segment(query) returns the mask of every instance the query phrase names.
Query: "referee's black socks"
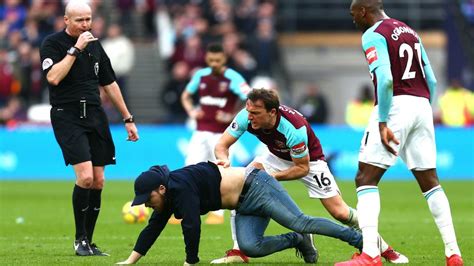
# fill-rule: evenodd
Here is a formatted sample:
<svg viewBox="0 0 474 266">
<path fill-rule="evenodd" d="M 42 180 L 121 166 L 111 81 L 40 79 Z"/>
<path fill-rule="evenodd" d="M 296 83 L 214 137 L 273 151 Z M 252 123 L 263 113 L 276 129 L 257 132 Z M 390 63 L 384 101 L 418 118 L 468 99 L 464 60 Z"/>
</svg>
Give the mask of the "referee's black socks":
<svg viewBox="0 0 474 266">
<path fill-rule="evenodd" d="M 102 189 L 98 190 L 92 189 L 90 190 L 89 199 L 89 209 L 87 210 L 85 223 L 85 227 L 89 241 L 92 243 L 92 239 L 95 226 L 100 211 L 101 203 L 101 195 Z"/>
<path fill-rule="evenodd" d="M 90 189 L 82 188 L 76 184 L 73 190 L 72 199 L 76 231 L 75 235 L 75 239 L 77 240 L 82 237 L 86 235 L 85 220 L 87 212 L 89 208 L 89 201 Z"/>
</svg>

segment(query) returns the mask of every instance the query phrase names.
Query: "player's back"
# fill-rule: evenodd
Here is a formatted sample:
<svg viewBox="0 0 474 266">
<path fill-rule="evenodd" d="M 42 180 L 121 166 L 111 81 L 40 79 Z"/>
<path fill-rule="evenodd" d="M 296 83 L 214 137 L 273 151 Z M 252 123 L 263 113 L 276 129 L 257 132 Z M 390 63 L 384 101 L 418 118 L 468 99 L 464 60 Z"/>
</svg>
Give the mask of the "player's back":
<svg viewBox="0 0 474 266">
<path fill-rule="evenodd" d="M 430 95 L 423 68 L 425 63 L 422 59 L 423 47 L 421 44 L 420 39 L 417 33 L 403 22 L 393 19 L 385 19 L 373 29 L 373 32 L 382 35 L 386 40 L 389 56 L 393 81 L 393 95 L 410 95 L 428 98 L 429 99 Z"/>
</svg>

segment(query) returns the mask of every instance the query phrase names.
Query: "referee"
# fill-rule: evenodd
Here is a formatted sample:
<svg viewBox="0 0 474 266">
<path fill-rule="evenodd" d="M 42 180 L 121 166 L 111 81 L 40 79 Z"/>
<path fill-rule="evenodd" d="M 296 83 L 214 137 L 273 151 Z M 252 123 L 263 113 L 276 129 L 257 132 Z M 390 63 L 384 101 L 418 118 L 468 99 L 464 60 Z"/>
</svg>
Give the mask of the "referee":
<svg viewBox="0 0 474 266">
<path fill-rule="evenodd" d="M 74 245 L 76 255 L 83 256 L 93 255 L 100 256 L 109 256 L 100 251 L 96 245 L 91 243 L 94 229 L 100 209 L 101 201 L 101 194 L 104 183 L 104 165 L 115 164 L 115 149 L 106 115 L 101 107 L 99 87 L 102 87 L 122 116 L 128 136 L 128 140 L 136 142 L 139 138 L 133 117 L 129 112 L 124 101 L 109 59 L 98 40 L 90 32 L 92 20 L 91 9 L 86 3 L 72 0 L 66 5 L 64 19 L 66 26 L 65 30 L 48 36 L 44 41 L 40 50 L 43 71 L 49 85 L 50 101 L 52 107 L 50 115 L 55 137 L 62 151 L 66 165 L 72 164 L 76 176 L 76 180 L 72 195 L 72 199 L 76 231 Z"/>
</svg>

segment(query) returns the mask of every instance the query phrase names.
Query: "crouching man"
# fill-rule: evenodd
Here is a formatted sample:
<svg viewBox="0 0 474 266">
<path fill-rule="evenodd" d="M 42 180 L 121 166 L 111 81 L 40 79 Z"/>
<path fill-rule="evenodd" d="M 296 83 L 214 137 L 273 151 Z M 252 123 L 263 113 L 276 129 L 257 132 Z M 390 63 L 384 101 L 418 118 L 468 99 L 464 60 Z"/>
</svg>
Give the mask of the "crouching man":
<svg viewBox="0 0 474 266">
<path fill-rule="evenodd" d="M 264 171 L 256 169 L 231 167 L 225 168 L 210 162 L 205 162 L 184 167 L 170 172 L 166 166 L 153 166 L 148 171 L 142 172 L 135 181 L 135 196 L 132 205 L 144 204 L 154 209 L 148 225 L 141 232 L 133 250 L 127 259 L 116 264 L 133 264 L 146 254 L 167 224 L 168 220 L 173 213 L 176 218 L 183 219 L 181 223 L 185 244 L 186 257 L 183 265 L 191 265 L 199 262 L 198 252 L 201 228 L 200 216 L 210 211 L 221 209 L 236 209 L 236 230 L 240 248 L 247 255 L 251 257 L 263 257 L 288 248 L 296 248 L 299 253 L 306 263 L 316 263 L 318 256 L 317 250 L 313 247 L 311 234 L 317 234 L 337 238 L 359 249 L 362 249 L 362 237 L 360 233 L 348 227 L 337 224 L 327 219 L 308 216 L 301 211 L 278 181 Z M 263 236 L 271 218 L 278 223 L 294 232 L 273 236 Z"/>
</svg>

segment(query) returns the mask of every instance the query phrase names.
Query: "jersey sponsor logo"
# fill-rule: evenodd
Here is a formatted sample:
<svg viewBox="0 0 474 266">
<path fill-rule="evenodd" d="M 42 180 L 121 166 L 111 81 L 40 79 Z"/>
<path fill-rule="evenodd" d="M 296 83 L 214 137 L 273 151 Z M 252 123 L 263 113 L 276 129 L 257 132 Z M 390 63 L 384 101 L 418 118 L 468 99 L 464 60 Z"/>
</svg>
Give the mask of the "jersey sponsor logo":
<svg viewBox="0 0 474 266">
<path fill-rule="evenodd" d="M 51 58 L 47 58 L 43 60 L 42 65 L 42 69 L 45 70 L 52 66 L 53 64 L 53 60 Z"/>
<path fill-rule="evenodd" d="M 226 105 L 227 101 L 227 99 L 225 98 L 221 98 L 209 96 L 203 96 L 205 97 L 201 97 L 199 101 L 201 105 L 216 106 L 220 108 L 222 108 Z"/>
<path fill-rule="evenodd" d="M 219 90 L 220 92 L 224 92 L 226 91 L 228 86 L 228 82 L 222 81 L 220 82 L 218 88 L 219 86 Z"/>
<path fill-rule="evenodd" d="M 230 129 L 233 131 L 237 131 L 239 127 L 238 123 L 236 121 L 232 121 L 231 126 L 230 124 Z"/>
<path fill-rule="evenodd" d="M 94 72 L 96 76 L 98 76 L 99 70 L 99 64 L 97 61 L 94 65 Z"/>
<path fill-rule="evenodd" d="M 306 146 L 304 142 L 303 142 L 301 143 L 300 143 L 296 145 L 294 145 L 291 149 L 292 153 L 295 154 L 300 154 L 306 151 Z"/>
<path fill-rule="evenodd" d="M 378 59 L 377 52 L 376 53 L 376 48 L 373 46 L 369 48 L 365 51 L 366 57 L 366 59 L 369 65 Z"/>
</svg>

